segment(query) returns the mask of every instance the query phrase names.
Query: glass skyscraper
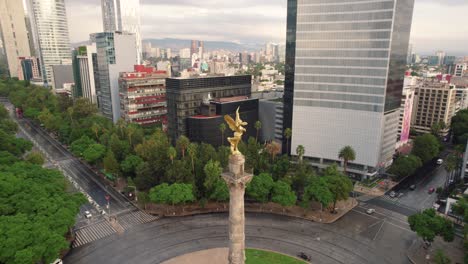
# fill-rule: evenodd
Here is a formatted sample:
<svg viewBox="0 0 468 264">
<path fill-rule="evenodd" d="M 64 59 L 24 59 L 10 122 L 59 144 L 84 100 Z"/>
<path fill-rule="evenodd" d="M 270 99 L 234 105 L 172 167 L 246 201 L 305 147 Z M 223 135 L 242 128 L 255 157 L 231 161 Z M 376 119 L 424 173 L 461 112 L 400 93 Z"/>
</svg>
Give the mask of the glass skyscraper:
<svg viewBox="0 0 468 264">
<path fill-rule="evenodd" d="M 384 166 L 391 160 L 396 141 L 399 112 L 411 26 L 414 0 L 288 0 L 286 68 L 284 126 L 293 130 L 291 149 L 292 154 L 298 145 L 303 145 L 306 151 L 305 156 L 313 163 L 323 166 L 338 161 L 338 152 L 343 146 L 350 145 L 355 149 L 357 156 L 351 167 L 359 171 L 365 171 Z"/>
<path fill-rule="evenodd" d="M 123 31 L 135 34 L 136 38 L 137 56 L 137 61 L 140 62 L 141 60 L 142 49 L 141 46 L 141 37 L 140 6 L 140 0 L 101 0 L 102 13 L 104 32 Z"/>
<path fill-rule="evenodd" d="M 59 65 L 65 62 L 69 64 L 71 61 L 71 54 L 68 27 L 64 0 L 28 0 L 28 12 L 31 19 L 31 23 L 36 51 L 36 52 L 40 57 L 44 81 L 49 84 L 52 84 L 52 65 Z"/>
</svg>

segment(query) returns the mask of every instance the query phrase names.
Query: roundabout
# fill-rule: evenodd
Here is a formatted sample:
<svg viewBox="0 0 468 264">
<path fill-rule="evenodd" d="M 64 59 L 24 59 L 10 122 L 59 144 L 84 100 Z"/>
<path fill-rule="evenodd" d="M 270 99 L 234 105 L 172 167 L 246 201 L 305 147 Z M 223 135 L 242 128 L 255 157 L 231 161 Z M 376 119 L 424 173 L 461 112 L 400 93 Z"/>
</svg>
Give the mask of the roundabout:
<svg viewBox="0 0 468 264">
<path fill-rule="evenodd" d="M 267 214 L 246 214 L 246 247 L 273 251 L 292 256 L 297 256 L 301 251 L 312 257 L 311 262 L 315 264 L 322 263 L 350 263 L 408 263 L 406 253 L 407 248 L 411 245 L 415 236 L 409 229 L 403 216 L 377 209 L 377 213 L 371 216 L 365 214 L 365 208 L 358 207 L 333 224 L 321 224 L 299 219 Z M 72 250 L 68 256 L 64 259 L 65 263 L 160 263 L 189 253 L 216 248 L 224 248 L 228 246 L 228 214 L 210 214 L 187 217 L 173 218 L 166 218 L 137 226 L 121 234 L 115 234 L 103 239 Z"/>
</svg>

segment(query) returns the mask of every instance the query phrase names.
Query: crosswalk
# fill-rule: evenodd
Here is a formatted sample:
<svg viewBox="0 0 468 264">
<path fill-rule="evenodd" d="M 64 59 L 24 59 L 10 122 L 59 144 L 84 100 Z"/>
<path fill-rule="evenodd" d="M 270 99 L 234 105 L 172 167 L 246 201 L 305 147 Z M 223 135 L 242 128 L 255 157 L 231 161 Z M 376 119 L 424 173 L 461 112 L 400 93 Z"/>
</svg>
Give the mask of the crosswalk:
<svg viewBox="0 0 468 264">
<path fill-rule="evenodd" d="M 154 221 L 158 219 L 158 217 L 146 213 L 142 211 L 135 211 L 119 216 L 118 219 L 119 224 L 126 230 L 127 230 L 137 225 Z"/>
<path fill-rule="evenodd" d="M 80 229 L 75 231 L 75 239 L 72 245 L 73 248 L 75 248 L 89 243 L 106 237 L 110 235 L 115 233 L 116 231 L 110 224 L 107 220 L 102 220 L 102 221 L 86 226 Z"/>
<path fill-rule="evenodd" d="M 387 195 L 382 195 L 384 196 L 380 196 L 378 199 L 393 203 L 397 203 L 399 199 L 400 198 L 396 197 L 393 198 Z"/>
<path fill-rule="evenodd" d="M 73 248 L 79 247 L 97 240 L 102 239 L 115 233 L 119 230 L 114 227 L 105 219 L 104 219 L 81 228 L 75 230 L 75 239 L 72 245 Z M 123 213 L 117 216 L 117 223 L 125 230 L 127 230 L 138 225 L 151 222 L 160 218 L 138 210 Z"/>
</svg>

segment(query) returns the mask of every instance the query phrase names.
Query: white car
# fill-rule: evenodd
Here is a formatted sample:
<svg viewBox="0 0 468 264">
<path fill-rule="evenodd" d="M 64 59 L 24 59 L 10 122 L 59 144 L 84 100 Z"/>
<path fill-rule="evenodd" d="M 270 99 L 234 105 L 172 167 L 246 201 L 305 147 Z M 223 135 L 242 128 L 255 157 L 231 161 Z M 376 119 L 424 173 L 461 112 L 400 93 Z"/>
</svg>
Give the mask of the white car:
<svg viewBox="0 0 468 264">
<path fill-rule="evenodd" d="M 55 261 L 50 264 L 63 264 L 63 261 L 60 259 L 56 259 Z"/>
<path fill-rule="evenodd" d="M 437 162 L 438 165 L 441 165 L 443 163 L 443 159 L 438 159 Z"/>
<path fill-rule="evenodd" d="M 366 213 L 370 215 L 374 213 L 375 213 L 375 209 L 371 208 L 370 208 L 366 210 Z"/>
<path fill-rule="evenodd" d="M 89 211 L 85 211 L 85 213 L 84 214 L 87 219 L 91 218 L 92 216 L 92 215 Z"/>
</svg>

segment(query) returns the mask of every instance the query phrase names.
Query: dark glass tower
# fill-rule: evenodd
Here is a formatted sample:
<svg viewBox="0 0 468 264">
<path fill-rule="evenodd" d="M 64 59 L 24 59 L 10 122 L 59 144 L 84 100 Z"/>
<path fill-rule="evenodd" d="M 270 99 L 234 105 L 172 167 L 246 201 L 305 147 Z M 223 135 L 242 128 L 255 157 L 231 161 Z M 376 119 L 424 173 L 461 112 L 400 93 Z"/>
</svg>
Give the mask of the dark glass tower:
<svg viewBox="0 0 468 264">
<path fill-rule="evenodd" d="M 324 165 L 338 160 L 338 151 L 348 144 L 355 149 L 357 155 L 354 168 L 363 171 L 369 168 L 382 167 L 391 159 L 395 146 L 400 102 L 402 94 L 404 74 L 411 27 L 414 0 L 289 0 L 288 4 L 286 58 L 286 74 L 284 104 L 284 128 L 292 128 L 293 133 L 291 149 L 293 153 L 297 145 L 303 145 L 306 151 L 305 156 L 315 163 Z"/>
</svg>

